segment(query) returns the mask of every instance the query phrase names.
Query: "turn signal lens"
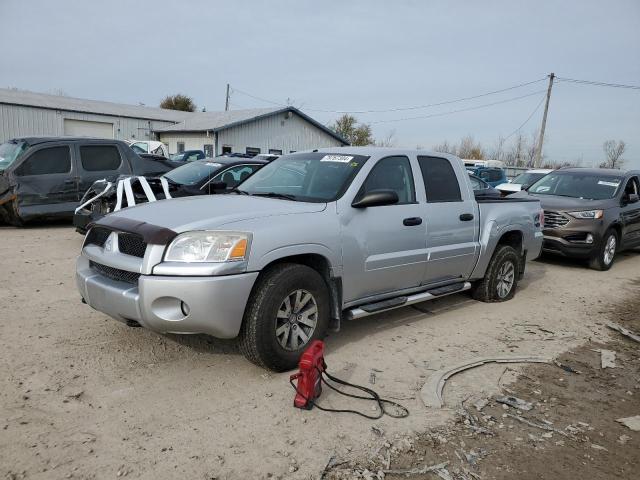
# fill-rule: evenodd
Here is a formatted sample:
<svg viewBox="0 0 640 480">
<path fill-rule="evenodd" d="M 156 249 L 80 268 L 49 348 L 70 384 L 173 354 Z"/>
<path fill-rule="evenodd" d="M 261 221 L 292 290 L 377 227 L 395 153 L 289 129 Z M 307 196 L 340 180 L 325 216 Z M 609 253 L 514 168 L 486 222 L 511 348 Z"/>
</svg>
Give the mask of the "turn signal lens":
<svg viewBox="0 0 640 480">
<path fill-rule="evenodd" d="M 229 259 L 239 260 L 237 259 L 244 259 L 246 252 L 248 243 L 246 239 L 240 239 L 235 245 L 231 251 Z"/>
</svg>

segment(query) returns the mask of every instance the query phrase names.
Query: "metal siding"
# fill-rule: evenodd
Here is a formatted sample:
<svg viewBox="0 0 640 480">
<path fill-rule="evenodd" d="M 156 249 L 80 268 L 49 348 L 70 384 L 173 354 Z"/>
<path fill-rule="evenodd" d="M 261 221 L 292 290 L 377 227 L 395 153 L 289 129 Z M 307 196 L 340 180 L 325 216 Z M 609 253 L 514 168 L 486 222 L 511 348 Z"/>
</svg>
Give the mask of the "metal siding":
<svg viewBox="0 0 640 480">
<path fill-rule="evenodd" d="M 33 107 L 0 104 L 0 143 L 16 137 L 35 136 L 64 136 L 64 119 L 82 120 L 109 123 L 114 124 L 114 138 L 119 139 L 136 139 L 140 140 L 155 139 L 155 135 L 151 131 L 155 129 L 164 127 L 174 124 L 169 121 L 154 121 L 124 117 L 44 109 Z"/>
</svg>

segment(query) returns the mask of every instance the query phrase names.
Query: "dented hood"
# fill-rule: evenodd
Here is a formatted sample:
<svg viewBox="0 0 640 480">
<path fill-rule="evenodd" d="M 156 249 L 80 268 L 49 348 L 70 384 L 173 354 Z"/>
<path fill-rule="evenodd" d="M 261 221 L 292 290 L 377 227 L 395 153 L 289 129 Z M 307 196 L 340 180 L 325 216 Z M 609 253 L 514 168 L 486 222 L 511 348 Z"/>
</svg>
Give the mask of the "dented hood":
<svg viewBox="0 0 640 480">
<path fill-rule="evenodd" d="M 239 221 L 286 215 L 320 212 L 326 208 L 326 203 L 310 203 L 271 198 L 231 194 L 221 195 L 185 197 L 148 203 L 122 210 L 108 215 L 109 218 L 121 218 L 154 225 L 172 230 L 178 233 L 193 230 L 200 230 L 218 228 Z"/>
</svg>

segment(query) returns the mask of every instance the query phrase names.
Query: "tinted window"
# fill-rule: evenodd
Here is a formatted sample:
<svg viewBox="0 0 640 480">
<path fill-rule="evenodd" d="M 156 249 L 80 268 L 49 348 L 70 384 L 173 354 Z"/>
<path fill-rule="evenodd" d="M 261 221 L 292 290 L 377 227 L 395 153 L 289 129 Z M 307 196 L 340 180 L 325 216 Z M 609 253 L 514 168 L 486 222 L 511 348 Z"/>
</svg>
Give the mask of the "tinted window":
<svg viewBox="0 0 640 480">
<path fill-rule="evenodd" d="M 102 171 L 117 170 L 121 164 L 121 160 L 119 152 L 116 146 L 98 145 L 93 145 L 91 146 L 81 146 L 80 149 L 81 163 L 84 170 L 89 171 Z"/>
<path fill-rule="evenodd" d="M 490 186 L 481 180 L 477 177 L 473 176 L 469 176 L 472 186 L 473 190 L 476 191 L 486 189 L 490 187 Z"/>
<path fill-rule="evenodd" d="M 252 173 L 260 167 L 260 165 L 239 165 L 226 170 L 215 176 L 213 181 L 221 181 L 227 184 L 227 188 L 233 188 L 249 177 Z"/>
<path fill-rule="evenodd" d="M 174 183 L 185 185 L 195 185 L 204 181 L 210 178 L 223 167 L 223 164 L 213 161 L 209 162 L 201 161 L 194 161 L 176 168 L 163 175 Z"/>
<path fill-rule="evenodd" d="M 28 158 L 19 168 L 17 172 L 21 176 L 34 175 L 39 175 L 61 173 L 68 173 L 71 169 L 71 160 L 69 147 L 65 146 L 46 148 L 37 151 Z"/>
<path fill-rule="evenodd" d="M 379 161 L 370 172 L 361 189 L 357 197 L 359 198 L 366 193 L 376 190 L 392 190 L 397 193 L 399 200 L 398 204 L 405 204 L 415 202 L 414 182 L 409 161 L 407 157 L 388 157 Z"/>
<path fill-rule="evenodd" d="M 431 203 L 438 202 L 447 202 L 462 201 L 458 181 L 452 166 L 449 161 L 443 158 L 433 157 L 419 156 L 418 159 L 426 189 L 427 201 Z"/>
</svg>

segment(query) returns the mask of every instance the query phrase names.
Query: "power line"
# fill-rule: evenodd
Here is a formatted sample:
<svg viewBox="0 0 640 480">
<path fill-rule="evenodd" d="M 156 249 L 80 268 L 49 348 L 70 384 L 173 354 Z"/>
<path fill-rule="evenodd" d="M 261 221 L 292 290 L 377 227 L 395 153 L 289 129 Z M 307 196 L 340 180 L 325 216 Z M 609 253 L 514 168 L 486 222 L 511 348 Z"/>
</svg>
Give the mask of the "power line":
<svg viewBox="0 0 640 480">
<path fill-rule="evenodd" d="M 522 129 L 531 119 L 535 114 L 538 110 L 544 101 L 546 97 L 547 96 L 542 96 L 542 97 L 534 109 L 524 122 L 515 130 L 503 139 L 503 142 L 507 140 Z"/>
<path fill-rule="evenodd" d="M 451 104 L 471 100 L 504 92 L 534 84 L 545 80 L 547 77 L 519 84 L 505 88 L 472 96 L 459 98 L 435 103 L 404 107 L 398 107 L 387 109 L 361 110 L 335 110 L 308 108 L 304 108 L 304 110 L 325 113 L 337 113 L 341 114 L 350 113 L 360 114 L 375 113 L 387 113 L 392 112 L 416 110 Z M 283 107 L 290 106 L 285 104 L 259 97 L 233 87 L 232 88 L 233 91 L 250 97 L 260 101 Z"/>
<path fill-rule="evenodd" d="M 596 81 L 575 79 L 560 77 L 554 77 L 559 81 L 587 85 L 608 87 L 629 89 L 640 90 L 640 86 L 624 84 L 612 83 L 602 82 Z"/>
<path fill-rule="evenodd" d="M 429 115 L 409 117 L 386 120 L 382 120 L 371 122 L 369 124 L 375 124 L 396 122 L 419 119 L 423 119 L 442 116 L 463 112 L 475 110 L 501 104 L 507 103 L 532 96 L 547 92 L 544 90 L 540 90 L 532 93 L 499 101 L 467 108 L 431 114 Z"/>
</svg>

